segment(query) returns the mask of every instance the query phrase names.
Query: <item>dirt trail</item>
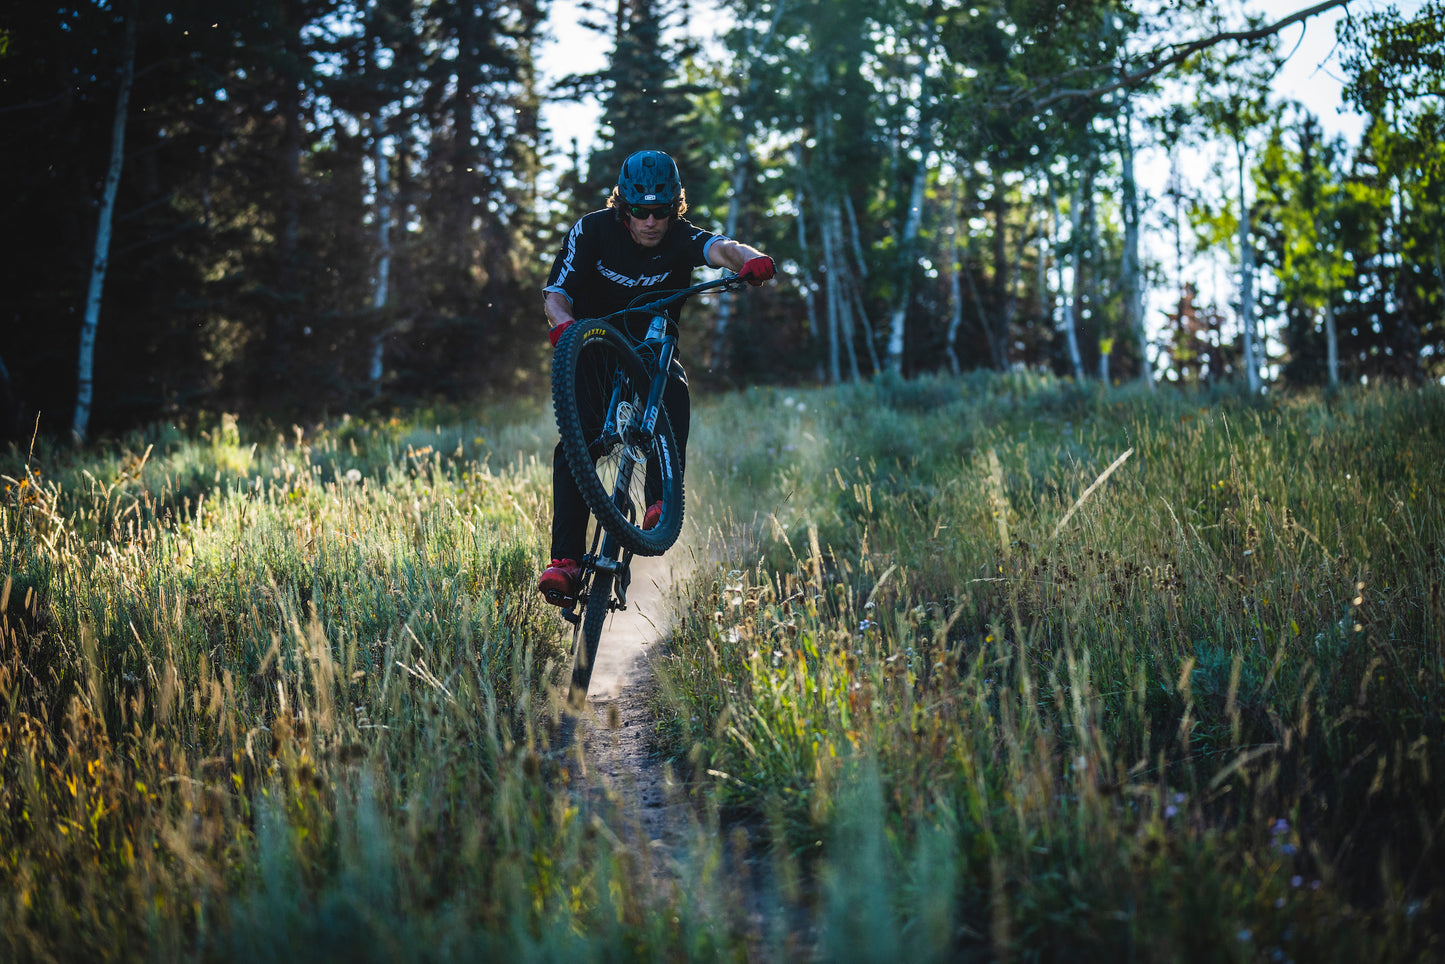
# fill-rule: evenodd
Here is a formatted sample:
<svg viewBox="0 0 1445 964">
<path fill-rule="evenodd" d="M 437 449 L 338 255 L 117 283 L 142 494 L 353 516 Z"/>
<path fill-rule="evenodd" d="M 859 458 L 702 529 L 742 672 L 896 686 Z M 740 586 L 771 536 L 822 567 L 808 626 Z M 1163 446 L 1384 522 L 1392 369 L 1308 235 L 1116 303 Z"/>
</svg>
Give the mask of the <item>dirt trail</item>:
<svg viewBox="0 0 1445 964">
<path fill-rule="evenodd" d="M 573 750 L 568 755 L 575 786 L 619 817 L 617 828 L 658 884 L 669 879 L 673 854 L 683 845 L 692 814 L 681 786 L 673 779 L 668 767 L 653 753 L 655 723 L 648 702 L 654 680 L 649 660 L 665 640 L 673 621 L 672 587 L 687 564 L 687 553 L 675 551 L 662 558 L 634 557 L 627 610 L 611 614 L 604 628 L 586 704 L 573 732 Z"/>
<path fill-rule="evenodd" d="M 639 878 L 663 892 L 679 884 L 678 862 L 687 859 L 699 832 L 697 816 L 680 783 L 654 751 L 655 722 L 649 702 L 655 686 L 650 660 L 660 652 L 674 624 L 676 600 L 672 588 L 697 567 L 695 553 L 675 550 L 665 559 L 635 557 L 627 611 L 612 614 L 604 628 L 587 704 L 571 729 L 566 755 L 574 787 L 609 818 L 608 822 L 635 859 Z M 772 881 L 767 864 L 745 827 L 730 827 L 723 853 L 731 907 L 737 925 L 747 929 L 749 945 L 755 952 L 764 947 L 776 909 L 776 882 Z M 787 959 L 808 960 L 812 954 L 804 950 L 814 935 L 802 919 L 788 922 Z"/>
</svg>

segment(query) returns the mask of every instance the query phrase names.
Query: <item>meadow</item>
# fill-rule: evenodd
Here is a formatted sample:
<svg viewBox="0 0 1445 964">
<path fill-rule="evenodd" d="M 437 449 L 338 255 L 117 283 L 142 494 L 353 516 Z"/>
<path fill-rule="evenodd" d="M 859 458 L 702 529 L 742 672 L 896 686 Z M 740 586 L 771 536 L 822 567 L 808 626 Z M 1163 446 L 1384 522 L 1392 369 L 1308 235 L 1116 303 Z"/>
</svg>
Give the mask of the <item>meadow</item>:
<svg viewBox="0 0 1445 964">
<path fill-rule="evenodd" d="M 44 442 L 0 456 L 0 951 L 8 959 L 682 960 L 1431 960 L 1445 931 L 1442 766 L 1445 391 L 1405 386 L 1250 399 L 1232 393 L 1090 388 L 1022 374 L 871 382 L 834 389 L 754 389 L 698 401 L 689 455 L 687 552 L 699 560 L 655 676 L 659 748 L 695 803 L 694 841 L 673 867 L 674 886 L 651 887 L 620 820 L 573 785 L 560 697 L 570 635 L 532 588 L 545 547 L 552 429 L 547 413 L 523 408 L 253 429 L 227 417 L 159 427 L 79 452 Z"/>
</svg>

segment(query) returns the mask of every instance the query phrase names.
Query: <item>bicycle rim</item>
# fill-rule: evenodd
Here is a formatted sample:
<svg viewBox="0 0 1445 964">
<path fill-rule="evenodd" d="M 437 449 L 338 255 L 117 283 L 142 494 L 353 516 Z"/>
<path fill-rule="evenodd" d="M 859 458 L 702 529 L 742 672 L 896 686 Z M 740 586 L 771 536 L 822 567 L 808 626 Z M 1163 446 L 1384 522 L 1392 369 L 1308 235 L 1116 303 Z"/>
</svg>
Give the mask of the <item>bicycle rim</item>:
<svg viewBox="0 0 1445 964">
<path fill-rule="evenodd" d="M 645 445 L 624 445 L 617 433 L 605 434 L 606 427 L 624 430 L 642 420 L 649 383 L 649 371 L 622 333 L 607 323 L 589 322 L 575 324 L 564 337 L 553 360 L 552 387 L 554 407 L 564 455 L 584 500 L 600 523 L 627 548 L 640 555 L 659 556 L 674 544 L 681 530 L 684 507 L 681 464 L 675 438 L 665 409 L 659 411 L 653 439 Z M 642 529 L 648 505 L 662 503 L 661 517 L 652 529 Z"/>
</svg>

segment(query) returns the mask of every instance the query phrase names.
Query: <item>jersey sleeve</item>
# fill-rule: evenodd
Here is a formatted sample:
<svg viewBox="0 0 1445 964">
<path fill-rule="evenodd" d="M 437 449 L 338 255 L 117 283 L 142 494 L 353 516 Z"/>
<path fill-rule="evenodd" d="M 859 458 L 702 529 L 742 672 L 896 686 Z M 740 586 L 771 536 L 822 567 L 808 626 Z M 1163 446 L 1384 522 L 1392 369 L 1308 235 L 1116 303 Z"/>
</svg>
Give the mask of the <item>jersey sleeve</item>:
<svg viewBox="0 0 1445 964">
<path fill-rule="evenodd" d="M 580 289 L 582 274 L 592 262 L 587 256 L 590 242 L 582 220 L 578 220 L 567 234 L 553 263 L 544 292 L 559 292 L 568 298 L 569 302 L 576 303 L 577 294 Z"/>
<path fill-rule="evenodd" d="M 687 236 L 687 247 L 692 267 L 709 267 L 707 254 L 712 245 L 720 241 L 731 240 L 722 235 L 712 233 L 693 225 L 689 222 L 686 226 Z"/>
</svg>

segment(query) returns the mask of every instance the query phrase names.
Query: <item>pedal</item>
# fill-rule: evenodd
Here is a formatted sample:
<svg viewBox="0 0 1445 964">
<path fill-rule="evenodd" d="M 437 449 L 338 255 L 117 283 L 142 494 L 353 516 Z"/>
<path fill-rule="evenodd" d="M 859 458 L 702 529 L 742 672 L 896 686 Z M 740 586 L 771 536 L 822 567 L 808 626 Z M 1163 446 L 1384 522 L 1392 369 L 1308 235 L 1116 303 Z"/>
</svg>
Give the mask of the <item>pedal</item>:
<svg viewBox="0 0 1445 964">
<path fill-rule="evenodd" d="M 562 606 L 569 610 L 573 607 L 577 605 L 577 597 L 567 595 L 566 593 L 556 589 L 544 590 L 541 597 L 554 606 Z"/>
</svg>

